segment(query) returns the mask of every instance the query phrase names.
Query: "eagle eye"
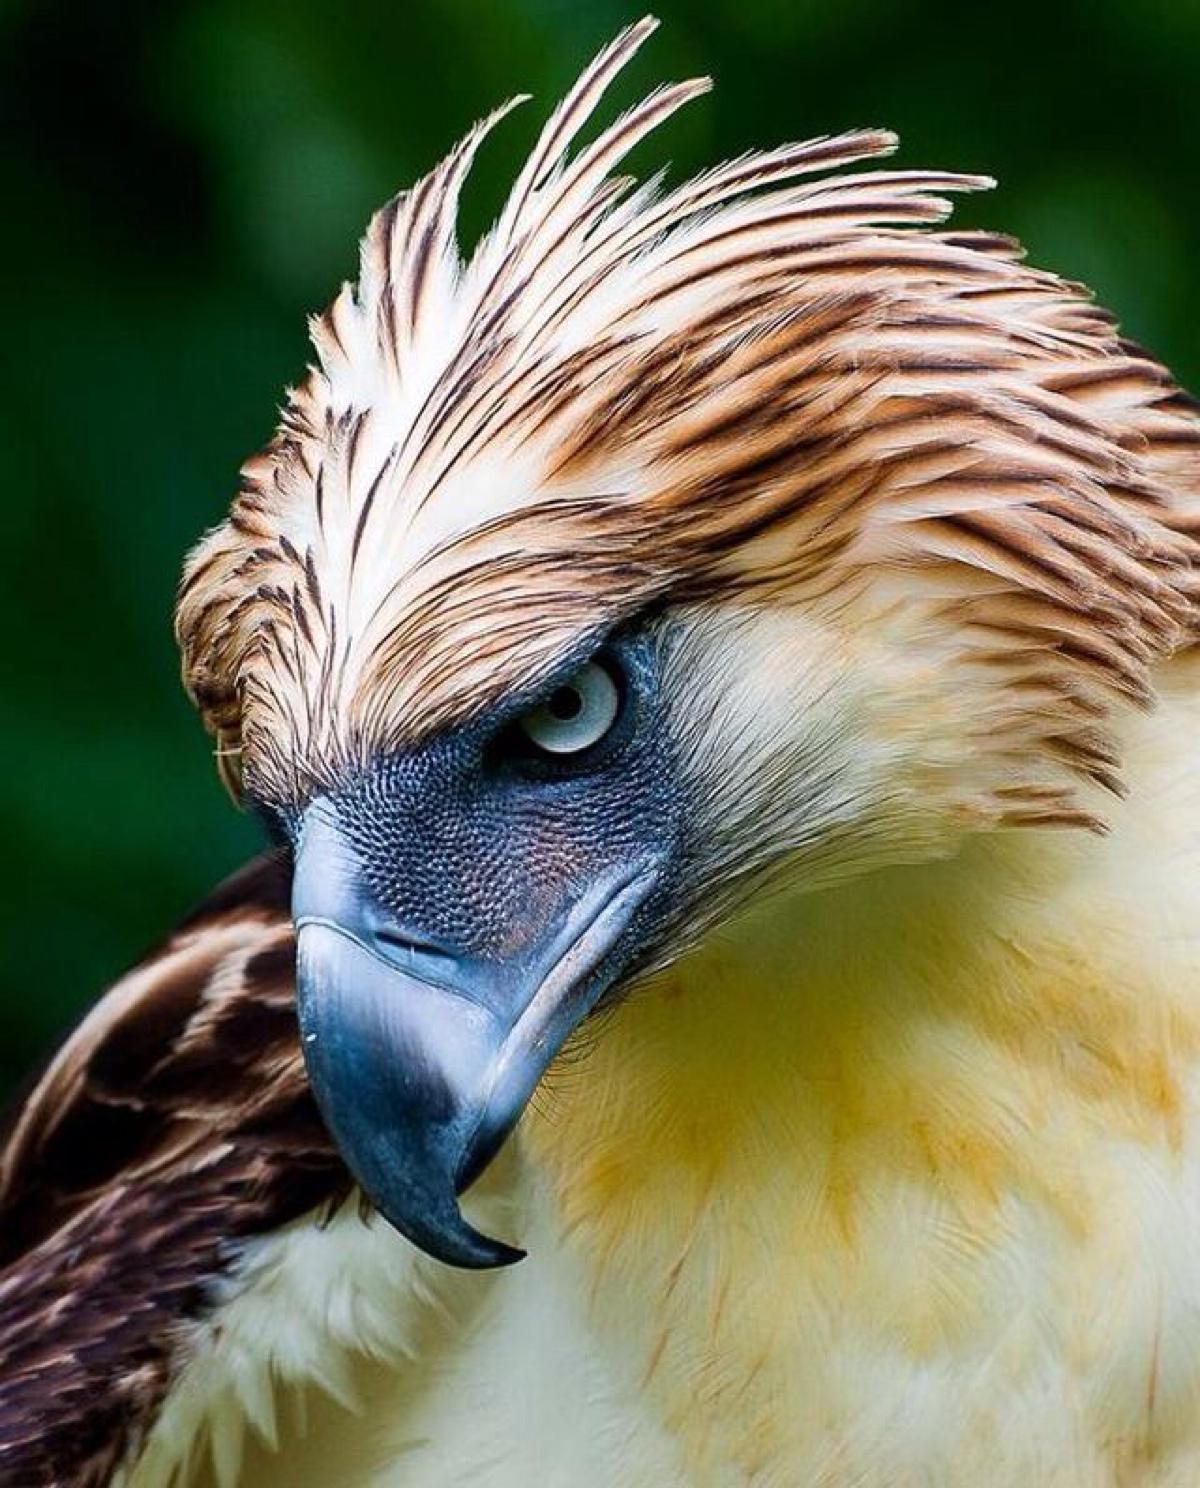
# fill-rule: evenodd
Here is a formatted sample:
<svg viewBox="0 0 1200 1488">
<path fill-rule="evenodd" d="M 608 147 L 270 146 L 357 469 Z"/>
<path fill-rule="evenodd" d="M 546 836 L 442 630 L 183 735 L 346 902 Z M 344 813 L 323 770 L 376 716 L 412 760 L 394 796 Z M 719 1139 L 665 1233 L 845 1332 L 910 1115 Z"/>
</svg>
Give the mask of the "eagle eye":
<svg viewBox="0 0 1200 1488">
<path fill-rule="evenodd" d="M 588 662 L 554 688 L 541 702 L 518 719 L 515 725 L 526 741 L 543 753 L 559 757 L 577 755 L 593 747 L 607 736 L 619 718 L 622 702 L 622 688 L 613 664 L 606 658 Z"/>
</svg>

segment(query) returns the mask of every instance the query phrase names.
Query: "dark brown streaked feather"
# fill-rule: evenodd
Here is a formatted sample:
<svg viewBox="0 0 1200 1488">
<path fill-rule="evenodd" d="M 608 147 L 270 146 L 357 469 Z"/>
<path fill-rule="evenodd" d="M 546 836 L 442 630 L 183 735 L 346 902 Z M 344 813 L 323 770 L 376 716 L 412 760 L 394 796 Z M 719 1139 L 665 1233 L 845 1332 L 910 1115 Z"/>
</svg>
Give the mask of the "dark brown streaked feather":
<svg viewBox="0 0 1200 1488">
<path fill-rule="evenodd" d="M 903 576 L 913 600 L 952 619 L 950 659 L 968 676 L 986 646 L 992 701 L 977 748 L 994 766 L 972 784 L 972 812 L 1012 819 L 1016 770 L 1041 818 L 1049 792 L 1068 803 L 1078 780 L 1112 779 L 1103 708 L 1148 695 L 1151 666 L 1198 635 L 1200 468 L 1195 414 L 1165 370 L 1117 334 L 1081 288 L 1024 264 L 1014 241 L 996 233 L 937 231 L 953 193 L 990 185 L 984 177 L 889 169 L 844 173 L 895 149 L 895 136 L 873 129 L 745 154 L 670 189 L 614 174 L 632 144 L 707 85 L 701 80 L 656 90 L 571 156 L 566 149 L 610 82 L 654 26 L 645 20 L 603 51 L 548 121 L 491 232 L 461 261 L 453 248 L 458 189 L 489 119 L 424 180 L 377 215 L 364 242 L 360 277 L 312 327 L 321 365 L 294 394 L 267 454 L 248 463 L 232 521 L 206 538 L 186 573 L 176 621 L 188 680 L 232 777 L 244 758 L 259 794 L 288 801 L 375 749 L 404 747 L 480 713 L 509 687 L 529 687 L 579 642 L 662 600 L 805 602 Z M 1025 635 L 1004 625 L 1012 597 L 1038 598 L 1045 624 L 1039 689 L 1030 689 Z M 965 623 L 923 590 L 953 568 L 958 593 L 988 588 Z M 1082 624 L 1114 642 L 1082 654 L 1071 642 Z M 1072 729 L 1055 716 L 1087 695 Z"/>
<path fill-rule="evenodd" d="M 270 854 L 233 877 L 144 961 L 113 986 L 65 1043 L 15 1114 L 0 1166 L 0 1478 L 6 1488 L 102 1484 L 149 1426 L 189 1350 L 189 1325 L 205 1317 L 215 1284 L 237 1262 L 243 1242 L 342 1197 L 349 1183 L 311 1101 L 300 1055 L 293 1000 L 294 945 L 288 911 L 289 866 L 281 856 Z"/>
</svg>

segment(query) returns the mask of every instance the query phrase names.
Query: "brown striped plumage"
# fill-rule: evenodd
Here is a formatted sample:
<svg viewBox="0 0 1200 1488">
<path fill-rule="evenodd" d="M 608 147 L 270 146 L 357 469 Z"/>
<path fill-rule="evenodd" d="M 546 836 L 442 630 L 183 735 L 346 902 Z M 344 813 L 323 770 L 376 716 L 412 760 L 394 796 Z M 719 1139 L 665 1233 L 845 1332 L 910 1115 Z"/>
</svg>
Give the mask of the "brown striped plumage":
<svg viewBox="0 0 1200 1488">
<path fill-rule="evenodd" d="M 910 170 L 810 177 L 891 152 L 895 138 L 873 130 L 741 157 L 669 190 L 610 175 L 626 152 L 706 83 L 659 89 L 571 158 L 564 152 L 607 84 L 648 32 L 643 22 L 603 52 L 547 126 L 494 228 L 464 265 L 453 247 L 457 193 L 490 118 L 426 179 L 378 213 L 364 242 L 361 275 L 312 326 L 320 364 L 293 395 L 276 439 L 251 463 L 230 519 L 198 548 L 186 573 L 177 622 L 188 681 L 229 768 L 250 770 L 259 793 L 285 799 L 376 746 L 413 741 L 478 712 L 515 685 L 532 685 L 570 647 L 657 602 L 742 598 L 842 614 L 884 584 L 927 614 L 965 688 L 986 691 L 976 747 L 987 762 L 957 806 L 990 818 L 1079 821 L 1078 777 L 1118 783 L 1106 713 L 1113 698 L 1144 699 L 1149 665 L 1192 633 L 1194 543 L 1200 512 L 1200 428 L 1191 403 L 1158 364 L 1122 340 L 1081 288 L 1023 264 L 1013 242 L 991 234 L 932 231 L 949 210 L 945 193 L 988 185 L 984 179 Z"/>
<path fill-rule="evenodd" d="M 346 1177 L 312 1105 L 300 1058 L 293 1005 L 293 941 L 287 910 L 288 864 L 272 856 L 239 873 L 103 999 L 60 1051 L 19 1111 L 4 1153 L 0 1201 L 0 1482 L 7 1488 L 101 1485 L 153 1416 L 173 1376 L 189 1356 L 190 1331 L 215 1301 L 221 1276 L 237 1259 L 241 1243 L 346 1192 Z"/>
</svg>

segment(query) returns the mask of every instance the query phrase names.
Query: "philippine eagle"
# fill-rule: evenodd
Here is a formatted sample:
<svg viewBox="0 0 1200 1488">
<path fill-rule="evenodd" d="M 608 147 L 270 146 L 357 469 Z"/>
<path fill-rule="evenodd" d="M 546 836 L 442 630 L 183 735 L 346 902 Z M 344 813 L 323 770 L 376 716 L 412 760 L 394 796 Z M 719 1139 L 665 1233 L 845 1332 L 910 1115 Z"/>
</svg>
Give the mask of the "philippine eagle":
<svg viewBox="0 0 1200 1488">
<path fill-rule="evenodd" d="M 983 178 L 854 165 L 890 154 L 894 137 L 872 130 L 747 154 L 675 186 L 619 174 L 623 157 L 707 82 L 661 87 L 581 146 L 576 135 L 654 23 L 645 20 L 600 53 L 549 119 L 491 229 L 464 260 L 456 245 L 456 198 L 492 117 L 369 224 L 358 277 L 312 325 L 316 359 L 221 524 L 187 560 L 177 613 L 185 676 L 227 779 L 278 841 L 97 1004 L 12 1115 L 0 1186 L 0 1480 L 7 1484 L 461 1485 L 680 1488 L 684 1485 L 1190 1485 L 1200 1482 L 1200 706 L 1196 669 L 1200 424 L 1194 402 L 1077 287 L 1026 265 L 1008 238 L 942 229 L 949 192 L 985 186 Z"/>
</svg>

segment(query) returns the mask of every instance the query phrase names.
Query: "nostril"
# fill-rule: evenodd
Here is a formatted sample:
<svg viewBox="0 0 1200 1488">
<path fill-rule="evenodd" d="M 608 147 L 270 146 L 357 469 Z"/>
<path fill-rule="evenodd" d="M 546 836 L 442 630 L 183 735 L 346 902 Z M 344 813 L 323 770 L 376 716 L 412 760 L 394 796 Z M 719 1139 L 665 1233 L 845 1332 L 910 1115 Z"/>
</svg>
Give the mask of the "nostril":
<svg viewBox="0 0 1200 1488">
<path fill-rule="evenodd" d="M 432 941 L 394 925 L 377 921 L 369 926 L 373 940 L 382 952 L 394 958 L 415 959 L 450 962 L 456 959 L 452 952 Z"/>
</svg>

